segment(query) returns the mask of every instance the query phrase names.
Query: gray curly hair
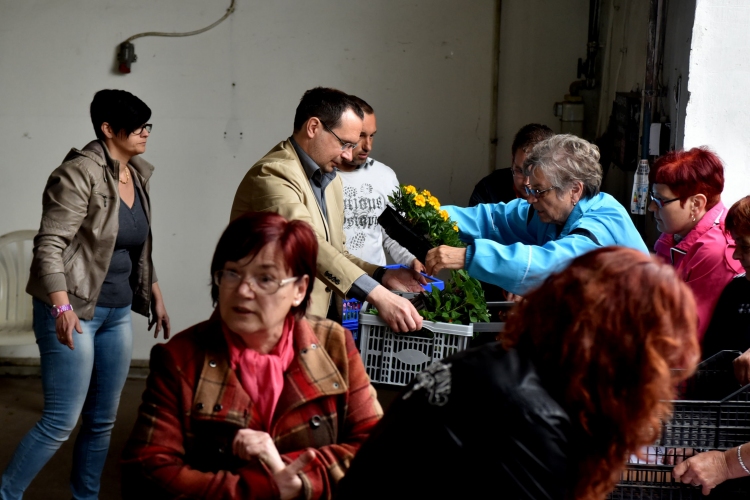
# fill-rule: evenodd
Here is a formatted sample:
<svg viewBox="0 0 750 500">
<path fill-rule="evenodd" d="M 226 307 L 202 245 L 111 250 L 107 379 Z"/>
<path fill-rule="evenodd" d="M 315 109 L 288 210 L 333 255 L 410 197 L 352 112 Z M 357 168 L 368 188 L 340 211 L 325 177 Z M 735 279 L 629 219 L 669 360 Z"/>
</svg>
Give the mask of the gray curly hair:
<svg viewBox="0 0 750 500">
<path fill-rule="evenodd" d="M 527 157 L 524 163 L 524 168 L 526 175 L 530 175 L 537 169 L 548 179 L 553 187 L 557 188 L 559 198 L 563 195 L 560 191 L 570 188 L 575 182 L 579 181 L 583 183 L 583 198 L 589 198 L 595 196 L 599 193 L 602 180 L 602 168 L 599 162 L 600 156 L 598 147 L 579 137 L 567 134 L 558 134 L 536 144 Z"/>
</svg>

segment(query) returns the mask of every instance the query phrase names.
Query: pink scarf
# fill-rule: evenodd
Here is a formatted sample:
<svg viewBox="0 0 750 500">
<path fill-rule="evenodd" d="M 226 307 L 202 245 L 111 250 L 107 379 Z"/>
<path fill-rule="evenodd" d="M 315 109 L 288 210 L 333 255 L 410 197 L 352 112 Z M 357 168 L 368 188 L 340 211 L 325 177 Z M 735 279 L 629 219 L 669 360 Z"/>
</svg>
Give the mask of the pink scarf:
<svg viewBox="0 0 750 500">
<path fill-rule="evenodd" d="M 295 322 L 294 317 L 290 315 L 286 319 L 280 339 L 269 354 L 263 354 L 247 347 L 238 335 L 223 328 L 224 335 L 228 345 L 230 357 L 230 366 L 238 374 L 242 387 L 248 394 L 255 405 L 266 431 L 270 432 L 273 415 L 284 385 L 284 373 L 290 365 L 294 357 L 294 351 L 292 339 Z"/>
</svg>

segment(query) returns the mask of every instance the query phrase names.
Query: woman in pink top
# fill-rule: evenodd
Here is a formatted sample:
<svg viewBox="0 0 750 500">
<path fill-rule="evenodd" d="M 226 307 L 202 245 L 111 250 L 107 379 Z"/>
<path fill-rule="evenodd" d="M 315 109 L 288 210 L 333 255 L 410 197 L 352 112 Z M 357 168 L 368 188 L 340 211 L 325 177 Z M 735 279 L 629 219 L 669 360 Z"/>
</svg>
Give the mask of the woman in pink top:
<svg viewBox="0 0 750 500">
<path fill-rule="evenodd" d="M 696 300 L 699 319 L 697 340 L 702 341 L 720 294 L 724 288 L 734 276 L 742 271 L 742 267 L 732 257 L 735 245 L 733 240 L 724 230 L 724 222 L 727 211 L 720 198 L 724 185 L 724 170 L 720 159 L 704 146 L 686 151 L 673 151 L 656 160 L 649 176 L 651 187 L 649 209 L 654 215 L 658 230 L 662 232 L 654 247 L 657 254 L 675 267 L 678 273 L 693 291 Z"/>
</svg>

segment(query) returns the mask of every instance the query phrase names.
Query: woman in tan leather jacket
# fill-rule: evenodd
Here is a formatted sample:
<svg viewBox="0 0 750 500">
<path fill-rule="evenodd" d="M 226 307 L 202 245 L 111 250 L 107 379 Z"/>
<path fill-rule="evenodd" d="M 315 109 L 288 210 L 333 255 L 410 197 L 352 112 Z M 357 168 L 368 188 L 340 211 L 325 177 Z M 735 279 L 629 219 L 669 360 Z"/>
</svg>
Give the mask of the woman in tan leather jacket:
<svg viewBox="0 0 750 500">
<path fill-rule="evenodd" d="M 34 329 L 40 351 L 45 403 L 42 418 L 20 443 L 0 481 L 0 500 L 20 498 L 32 480 L 70 434 L 81 415 L 83 423 L 75 443 L 71 481 L 72 496 L 76 499 L 94 499 L 98 497 L 100 478 L 107 452 L 121 392 L 128 372 L 132 349 L 131 310 L 147 316 L 153 314 L 149 327 L 155 326 L 155 336 L 163 329 L 165 338 L 169 337 L 170 325 L 151 261 L 150 203 L 148 185 L 154 167 L 137 156 L 145 151 L 151 128 L 149 107 L 134 95 L 120 90 L 103 90 L 96 93 L 91 104 L 91 118 L 97 138 L 81 150 L 72 149 L 63 162 L 49 177 L 43 196 L 43 212 L 39 231 L 34 241 L 34 256 L 27 290 L 34 298 Z"/>
</svg>

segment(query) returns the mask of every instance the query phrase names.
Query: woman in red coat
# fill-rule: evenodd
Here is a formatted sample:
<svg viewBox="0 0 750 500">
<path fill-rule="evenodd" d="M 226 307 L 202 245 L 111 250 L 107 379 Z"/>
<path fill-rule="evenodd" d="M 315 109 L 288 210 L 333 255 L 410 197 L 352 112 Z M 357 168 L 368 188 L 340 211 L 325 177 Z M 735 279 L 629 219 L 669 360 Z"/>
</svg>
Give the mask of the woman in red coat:
<svg viewBox="0 0 750 500">
<path fill-rule="evenodd" d="M 698 325 L 698 341 L 702 341 L 720 294 L 733 277 L 742 271 L 742 267 L 732 258 L 735 243 L 724 230 L 724 221 L 728 210 L 720 200 L 724 185 L 724 169 L 720 159 L 705 147 L 683 151 L 673 151 L 657 159 L 649 174 L 651 201 L 648 208 L 654 215 L 658 230 L 662 232 L 654 247 L 657 254 L 675 267 L 678 273 L 692 290 L 696 300 L 699 320 Z"/>
<path fill-rule="evenodd" d="M 383 413 L 348 330 L 323 318 L 304 318 L 316 270 L 317 240 L 310 226 L 301 221 L 288 221 L 274 213 L 253 213 L 232 221 L 220 239 L 211 265 L 212 295 L 217 307 L 211 319 L 192 327 L 152 350 L 151 369 L 138 420 L 122 457 L 124 498 L 331 498 L 334 487 L 348 469 L 350 461 Z"/>
</svg>

